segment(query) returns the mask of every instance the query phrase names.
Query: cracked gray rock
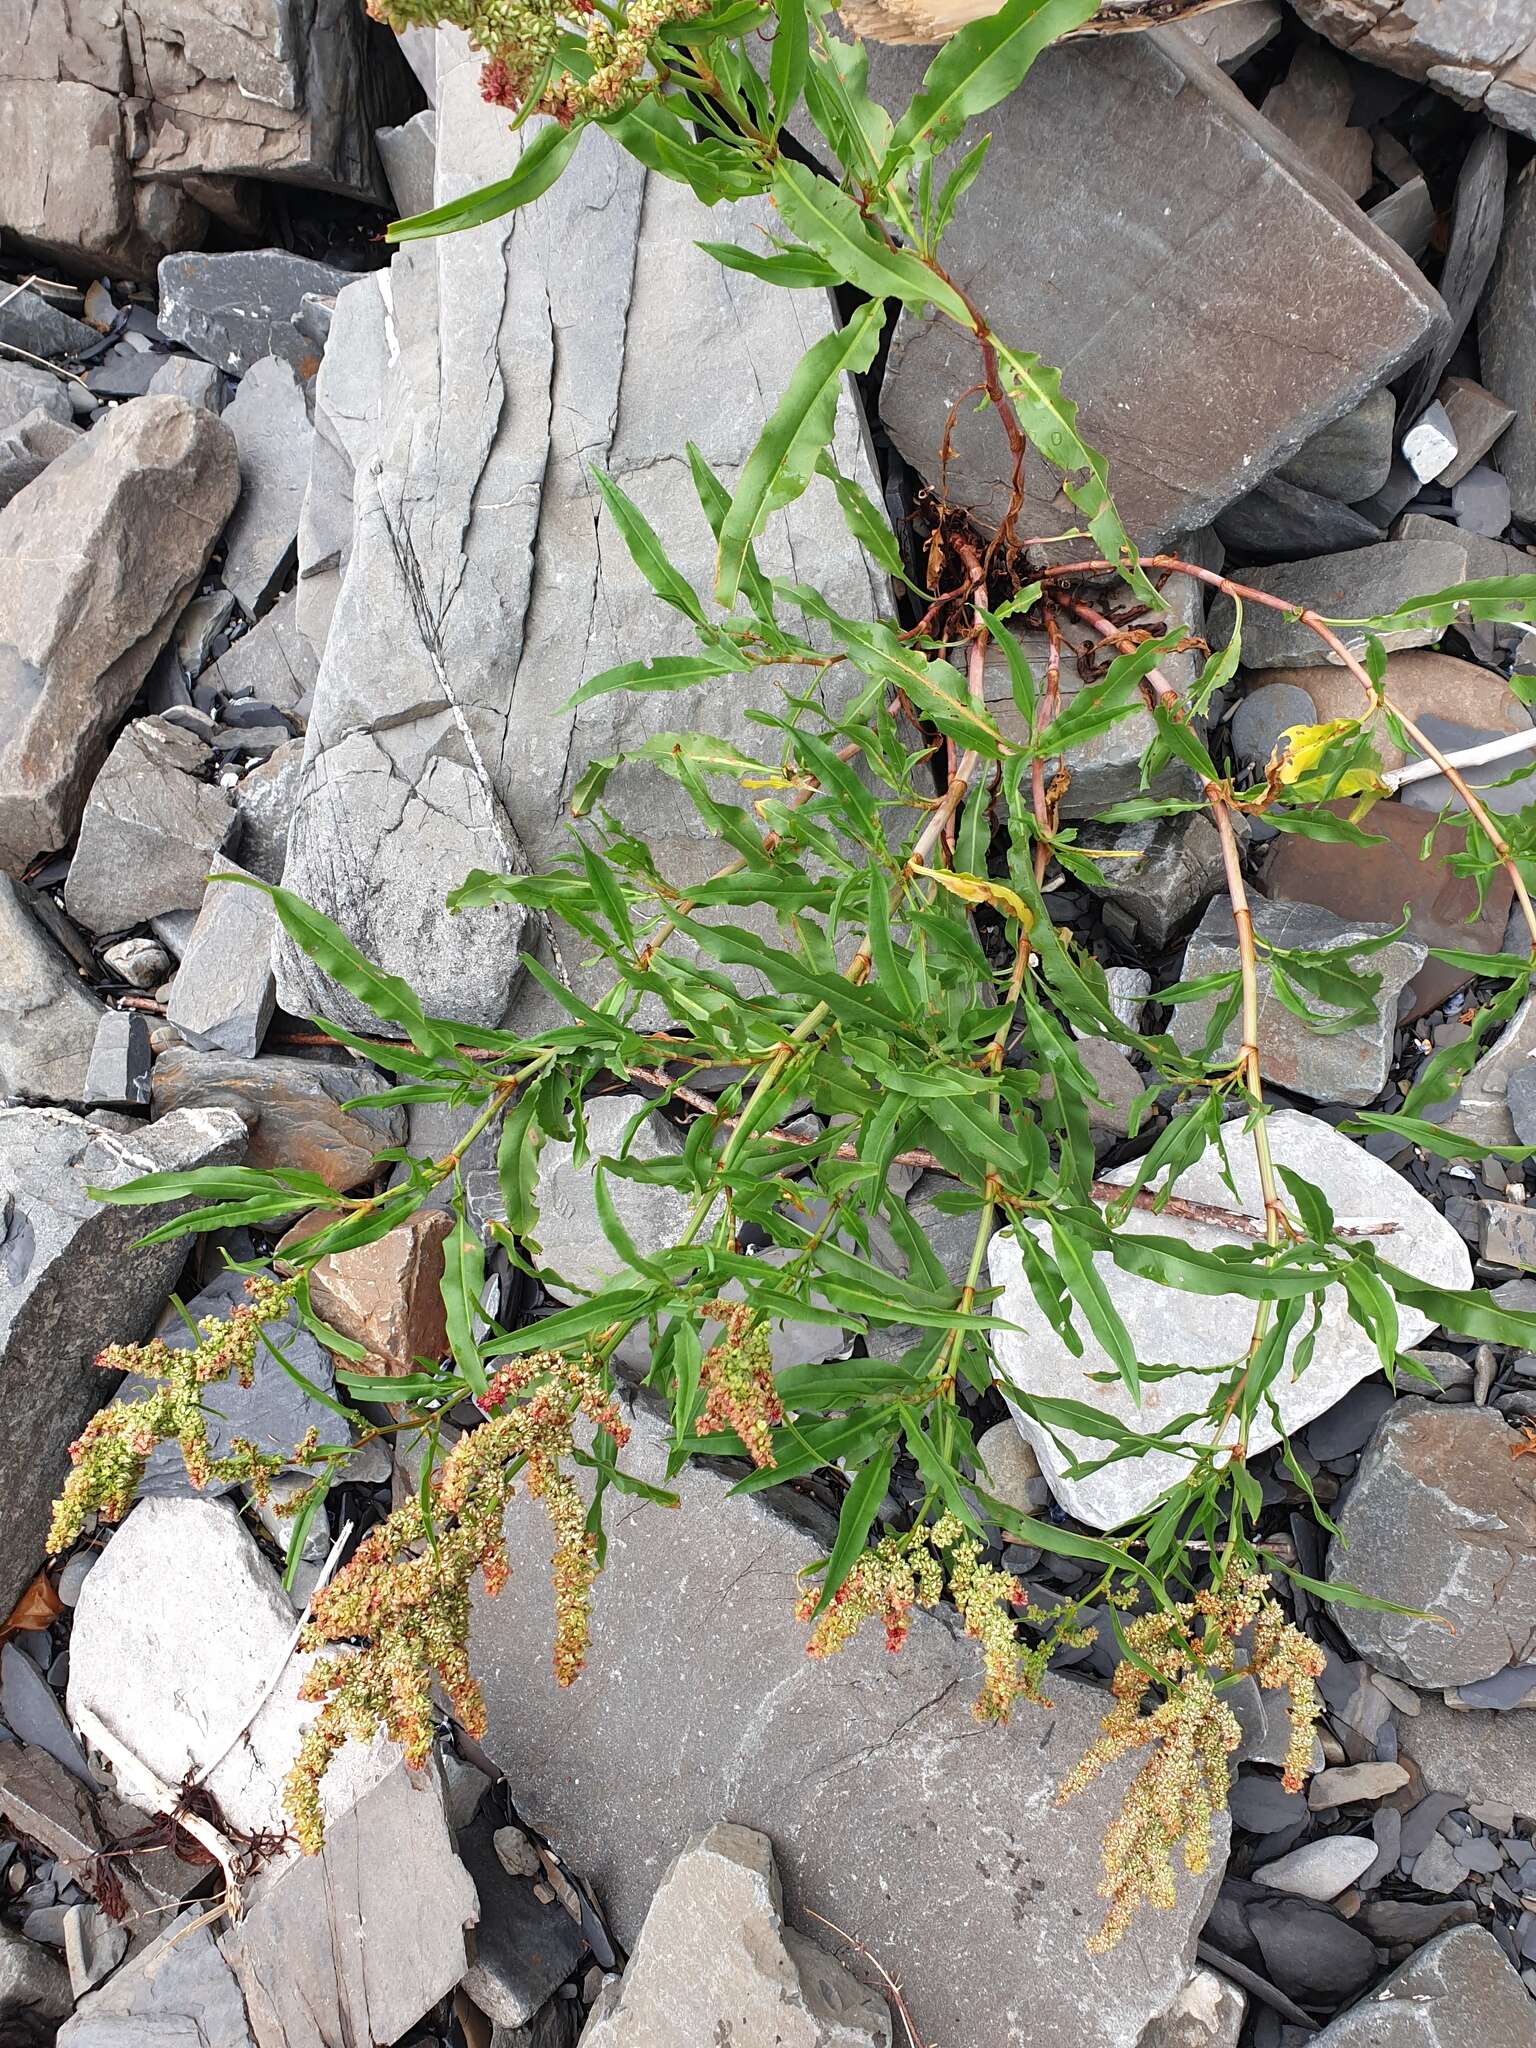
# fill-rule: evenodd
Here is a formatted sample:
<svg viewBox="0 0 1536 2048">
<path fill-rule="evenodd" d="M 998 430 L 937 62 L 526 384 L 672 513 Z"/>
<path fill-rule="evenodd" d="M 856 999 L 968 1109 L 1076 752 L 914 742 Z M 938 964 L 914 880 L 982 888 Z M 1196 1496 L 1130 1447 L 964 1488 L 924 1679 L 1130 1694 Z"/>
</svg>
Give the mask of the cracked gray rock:
<svg viewBox="0 0 1536 2048">
<path fill-rule="evenodd" d="M 945 264 L 960 286 L 975 289 L 997 332 L 1065 370 L 1085 440 L 1107 457 L 1117 502 L 1130 534 L 1144 548 L 1204 525 L 1416 356 L 1445 321 L 1441 301 L 1403 251 L 1378 230 L 1181 34 L 1156 30 L 1079 41 L 1045 51 L 1020 87 L 964 139 L 991 131 L 993 144 L 945 244 Z M 932 471 L 949 406 L 977 381 L 976 349 L 948 319 L 901 315 L 882 392 L 882 417 L 899 449 L 924 475 Z M 950 495 L 990 524 L 1007 502 L 1006 464 L 991 414 L 965 406 L 957 418 Z M 1031 453 L 1020 533 L 1050 534 L 1079 523 L 1053 469 Z M 907 105 L 928 53 L 880 47 L 871 51 L 871 91 L 888 105 Z M 1015 243 L 1021 191 L 1042 237 L 1027 264 L 999 263 L 996 252 Z M 1157 292 L 1148 281 L 1171 269 L 1201 274 L 1201 291 Z M 1296 276 L 1327 277 L 1326 292 L 1297 294 Z M 1085 156 L 1080 139 L 1090 126 L 1097 143 Z"/>
<path fill-rule="evenodd" d="M 85 984 L 71 961 L 34 914 L 32 893 L 8 877 L 0 877 L 0 1095 L 27 1103 L 79 1103 L 83 1098 L 86 1076 L 104 1006 Z"/>
<path fill-rule="evenodd" d="M 703 235 L 752 236 L 754 214 L 707 215 L 685 188 L 650 176 L 596 132 L 550 194 L 478 233 L 408 246 L 393 262 L 386 297 L 362 310 L 383 325 L 391 365 L 375 428 L 348 429 L 356 505 L 345 569 L 316 690 L 284 882 L 330 915 L 380 964 L 414 979 L 429 1010 L 480 1025 L 499 1025 L 512 1007 L 525 921 L 511 906 L 445 915 L 443 893 L 472 868 L 501 874 L 543 864 L 566 842 L 565 803 L 586 764 L 665 728 L 703 724 L 749 748 L 762 740 L 745 711 L 780 701 L 775 678 L 758 673 L 665 699 L 619 693 L 571 713 L 562 707 L 579 682 L 622 658 L 694 645 L 691 632 L 656 603 L 598 503 L 588 470 L 601 462 L 639 502 L 687 576 L 706 588 L 715 552 L 680 447 L 691 436 L 730 487 L 795 362 L 828 323 L 820 295 L 779 293 L 721 268 L 693 245 Z M 847 537 L 830 491 L 820 479 L 805 498 L 775 517 L 759 548 L 769 574 L 815 574 L 838 610 L 868 617 L 877 600 L 869 566 Z M 506 121 L 479 99 L 478 66 L 457 32 L 441 31 L 438 44 L 439 197 L 507 171 Z M 616 776 L 607 799 L 622 818 L 642 820 L 664 871 L 686 882 L 720 861 L 678 786 L 641 768 Z M 282 941 L 276 958 L 280 1007 L 376 1030 L 379 1022 Z M 834 446 L 844 471 L 866 474 L 853 404 L 844 402 Z M 303 548 L 307 568 L 321 568 L 340 550 L 334 526 Z M 656 381 L 653 366 L 687 348 L 691 372 L 684 385 Z M 576 975 L 584 948 L 573 943 L 565 968 Z"/>
<path fill-rule="evenodd" d="M 65 890 L 66 906 L 77 923 L 93 933 L 110 933 L 177 910 L 195 912 L 204 897 L 207 876 L 237 832 L 238 818 L 227 791 L 201 778 L 213 762 L 211 751 L 199 737 L 167 718 L 150 716 L 127 726 L 90 791 Z"/>
<path fill-rule="evenodd" d="M 119 722 L 194 591 L 237 495 L 238 471 L 234 439 L 218 417 L 179 398 L 145 396 L 119 406 L 0 511 L 0 868 L 18 875 L 37 857 L 66 845 L 79 823 L 86 791 Z"/>
<path fill-rule="evenodd" d="M 1106 1696 L 1067 1677 L 1052 1680 L 1053 1711 L 1021 1707 L 1008 1729 L 980 1726 L 969 1713 L 978 1678 L 974 1649 L 936 1615 L 917 1612 L 906 1648 L 891 1657 L 876 1630 L 863 1630 L 837 1657 L 811 1661 L 793 1612 L 796 1570 L 828 1547 L 826 1519 L 786 1492 L 726 1499 L 734 1472 L 695 1464 L 677 1476 L 678 1511 L 625 1500 L 606 1515 L 610 1566 L 596 1592 L 588 1669 L 569 1693 L 553 1681 L 548 1525 L 534 1503 L 514 1501 L 505 1521 L 512 1576 L 497 1600 L 476 1599 L 470 1652 L 488 1699 L 487 1751 L 519 1788 L 519 1812 L 597 1886 L 620 1942 L 633 1948 L 661 1874 L 691 1839 L 725 1814 L 776 1843 L 789 1922 L 810 1928 L 809 1908 L 858 1933 L 879 1956 L 895 1958 L 920 2036 L 1004 2048 L 1135 2048 L 1147 2023 L 1181 1993 L 1225 1857 L 1225 1818 L 1218 1820 L 1211 1869 L 1199 1879 L 1180 1872 L 1173 1909 L 1139 1919 L 1107 1959 L 1086 1954 L 1082 1941 L 1104 1912 L 1096 1891 L 1103 1834 L 1134 1769 L 1122 1763 L 1062 1811 L 1050 1807 L 1055 1787 L 1097 1731 Z M 658 1484 L 665 1470 L 665 1429 L 648 1409 L 636 1407 L 625 1467 Z M 1040 1957 L 1071 1957 L 1070 1969 L 1042 1972 Z"/>
<path fill-rule="evenodd" d="M 249 621 L 257 619 L 293 564 L 313 433 L 303 391 L 291 363 L 273 355 L 261 359 L 247 371 L 223 417 L 236 439 L 240 465 L 240 498 L 225 534 L 224 583 Z"/>
<path fill-rule="evenodd" d="M 582 2035 L 583 2048 L 714 2048 L 723 2041 L 774 2042 L 776 2048 L 889 2048 L 893 2033 L 887 2004 L 813 1942 L 783 1922 L 782 1893 L 770 1840 L 758 1831 L 720 1822 L 689 1842 L 664 1873 L 624 1977 L 606 1984 Z"/>
<path fill-rule="evenodd" d="M 1458 1926 L 1426 1943 L 1363 1998 L 1312 2037 L 1313 2048 L 1530 2048 L 1536 2033 L 1528 1991 L 1494 1936 L 1481 1927 Z"/>
<path fill-rule="evenodd" d="M 134 1248 L 145 1227 L 142 1211 L 97 1204 L 86 1191 L 93 1186 L 116 1187 L 144 1173 L 237 1162 L 245 1155 L 245 1131 L 238 1118 L 221 1109 L 187 1111 L 123 1136 L 53 1108 L 0 1111 L 0 1182 L 12 1196 L 8 1222 L 0 1244 L 0 1391 L 12 1423 L 0 1448 L 0 1604 L 7 1609 L 38 1567 L 53 1498 L 67 1473 L 67 1447 L 91 1414 L 111 1396 L 116 1381 L 92 1362 L 108 1342 L 133 1343 L 148 1334 L 186 1257 L 182 1242 Z"/>
<path fill-rule="evenodd" d="M 1511 1456 L 1519 1441 L 1497 1410 L 1408 1399 L 1398 1401 L 1378 1425 L 1336 1519 L 1340 1533 L 1330 1546 L 1329 1573 L 1377 1597 L 1446 1619 L 1452 1628 L 1410 1616 L 1340 1608 L 1339 1624 L 1361 1656 L 1389 1675 L 1424 1687 L 1454 1687 L 1480 1680 L 1536 1656 L 1536 1479 L 1531 1460 Z"/>
<path fill-rule="evenodd" d="M 315 375 L 321 351 L 296 323 L 305 295 L 332 296 L 351 280 L 350 272 L 276 248 L 209 253 L 185 253 L 165 257 L 158 269 L 160 300 L 157 319 L 162 333 L 222 370 L 240 377 L 271 355 L 288 363 L 301 379 Z"/>
</svg>

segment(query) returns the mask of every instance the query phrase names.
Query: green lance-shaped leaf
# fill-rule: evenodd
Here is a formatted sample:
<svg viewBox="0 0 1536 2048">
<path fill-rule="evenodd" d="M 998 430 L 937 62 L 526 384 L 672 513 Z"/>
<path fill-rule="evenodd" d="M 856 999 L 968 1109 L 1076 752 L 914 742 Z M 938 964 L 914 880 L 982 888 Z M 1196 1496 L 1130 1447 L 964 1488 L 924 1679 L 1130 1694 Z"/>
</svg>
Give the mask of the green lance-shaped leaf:
<svg viewBox="0 0 1536 2048">
<path fill-rule="evenodd" d="M 769 79 L 774 121 L 781 126 L 787 122 L 801 95 L 807 68 L 809 52 L 809 18 L 807 0 L 775 0 L 777 26 L 770 54 Z"/>
<path fill-rule="evenodd" d="M 550 121 L 526 145 L 515 170 L 508 177 L 464 195 L 429 211 L 390 223 L 386 238 L 395 245 L 426 239 L 483 225 L 527 204 L 547 191 L 558 179 L 576 150 L 584 130 L 580 124 L 567 128 Z"/>
<path fill-rule="evenodd" d="M 836 185 L 805 166 L 782 156 L 774 170 L 773 196 L 789 231 L 827 260 L 840 278 L 873 298 L 891 297 L 918 311 L 930 303 L 967 329 L 973 324 L 961 295 L 926 265 L 913 251 L 890 248 L 864 218 L 855 202 Z"/>
<path fill-rule="evenodd" d="M 421 1052 L 464 1069 L 466 1064 L 457 1052 L 452 1027 L 442 1020 L 427 1017 L 409 983 L 369 962 L 334 923 L 290 891 L 252 879 L 246 874 L 214 873 L 209 880 L 239 882 L 266 892 L 286 933 L 330 977 L 383 1020 L 397 1025 Z"/>
<path fill-rule="evenodd" d="M 843 1502 L 835 1542 L 827 1564 L 814 1614 L 820 1615 L 843 1584 L 861 1552 L 887 1489 L 894 1452 L 894 1441 L 888 1440 L 857 1473 Z"/>
<path fill-rule="evenodd" d="M 1106 460 L 1083 440 L 1077 429 L 1077 406 L 1063 395 L 1061 372 L 1042 362 L 1040 358 L 997 343 L 997 352 L 1006 388 L 1025 435 L 1050 463 L 1067 474 L 1064 486 L 1067 497 L 1082 514 L 1105 559 L 1125 564 L 1128 579 L 1145 604 L 1160 606 L 1160 600 L 1135 563 L 1134 551 L 1110 496 Z"/>
<path fill-rule="evenodd" d="M 845 373 L 866 371 L 874 360 L 885 315 L 884 301 L 874 299 L 860 309 L 846 327 L 823 336 L 800 361 L 785 392 L 748 459 L 720 531 L 716 595 L 721 605 L 734 605 L 752 543 L 772 513 L 804 493 L 821 451 L 833 439 L 837 407 Z"/>
<path fill-rule="evenodd" d="M 672 564 L 658 535 L 640 510 L 607 472 L 594 464 L 592 476 L 632 559 L 659 598 L 698 625 L 705 622 L 705 614 L 699 599 L 681 572 Z"/>
<path fill-rule="evenodd" d="M 753 276 L 778 287 L 788 289 L 825 288 L 838 284 L 839 278 L 832 266 L 812 250 L 793 247 L 761 251 L 730 243 L 700 241 L 695 245 L 726 268 Z"/>
<path fill-rule="evenodd" d="M 906 161 L 936 153 L 953 141 L 966 121 L 1002 102 L 1022 81 L 1041 52 L 1060 36 L 1090 20 L 1098 9 L 1098 0 L 1006 0 L 998 12 L 967 24 L 943 47 L 928 68 L 918 92 L 894 131 L 881 173 L 883 181 L 893 178 Z"/>
<path fill-rule="evenodd" d="M 454 1198 L 455 1227 L 444 1246 L 444 1270 L 441 1283 L 450 1346 L 456 1364 L 473 1392 L 482 1394 L 489 1384 L 475 1335 L 484 1281 L 484 1250 L 479 1236 L 466 1219 L 461 1190 Z"/>
<path fill-rule="evenodd" d="M 1408 624 L 1442 628 L 1464 621 L 1536 624 L 1536 574 L 1474 580 L 1444 590 L 1407 600 L 1390 612 L 1368 619 L 1329 619 L 1325 622 L 1335 627 L 1350 626 L 1384 634 Z"/>
<path fill-rule="evenodd" d="M 649 657 L 624 662 L 592 678 L 572 694 L 566 708 L 572 708 L 594 698 L 619 691 L 658 692 L 676 691 L 737 672 L 744 666 L 740 656 L 728 650 L 719 649 L 698 654 Z"/>
</svg>

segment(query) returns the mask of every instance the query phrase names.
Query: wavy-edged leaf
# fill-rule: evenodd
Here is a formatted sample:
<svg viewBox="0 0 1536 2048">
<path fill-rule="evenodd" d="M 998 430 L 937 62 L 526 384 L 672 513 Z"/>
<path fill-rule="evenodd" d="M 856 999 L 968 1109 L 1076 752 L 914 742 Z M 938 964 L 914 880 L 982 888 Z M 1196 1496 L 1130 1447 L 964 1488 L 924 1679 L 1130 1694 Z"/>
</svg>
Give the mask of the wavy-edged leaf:
<svg viewBox="0 0 1536 2048">
<path fill-rule="evenodd" d="M 861 307 L 845 327 L 825 334 L 807 351 L 748 458 L 720 530 L 715 597 L 723 606 L 733 605 L 742 582 L 749 549 L 772 513 L 803 494 L 822 449 L 832 440 L 845 374 L 866 371 L 873 362 L 885 317 L 884 301 L 876 299 Z"/>
<path fill-rule="evenodd" d="M 671 562 L 658 535 L 638 507 L 606 471 L 594 463 L 591 473 L 607 508 L 634 563 L 659 598 L 698 625 L 705 622 L 704 608 L 690 584 Z"/>
<path fill-rule="evenodd" d="M 943 46 L 928 68 L 918 92 L 896 126 L 882 168 L 882 180 L 893 178 L 906 161 L 935 153 L 953 141 L 966 121 L 1000 103 L 1020 84 L 1041 52 L 1060 36 L 1082 25 L 1096 14 L 1099 0 L 1008 0 L 996 13 L 968 23 Z"/>
<path fill-rule="evenodd" d="M 790 289 L 831 288 L 839 282 L 837 273 L 825 259 L 809 249 L 779 247 L 770 252 L 754 250 L 737 244 L 701 241 L 695 245 L 727 268 L 751 275 L 776 287 Z"/>
<path fill-rule="evenodd" d="M 397 245 L 481 226 L 537 199 L 557 181 L 574 154 L 584 132 L 583 124 L 566 128 L 551 120 L 525 145 L 515 170 L 506 178 L 417 215 L 392 222 L 386 231 L 386 240 Z"/>
<path fill-rule="evenodd" d="M 473 1393 L 485 1392 L 488 1380 L 475 1333 L 480 1314 L 485 1277 L 484 1249 L 479 1234 L 468 1224 L 461 1194 L 454 1201 L 455 1226 L 444 1244 L 444 1269 L 440 1285 L 446 1313 L 447 1332 L 454 1361 Z"/>
<path fill-rule="evenodd" d="M 582 684 L 570 697 L 566 708 L 570 708 L 615 691 L 666 692 L 681 690 L 740 671 L 744 665 L 740 655 L 719 649 L 693 654 L 645 657 L 619 664 Z"/>
<path fill-rule="evenodd" d="M 827 261 L 839 278 L 874 299 L 895 298 L 917 313 L 930 304 L 969 330 L 973 324 L 962 299 L 954 287 L 934 273 L 914 251 L 891 248 L 866 221 L 855 201 L 835 184 L 804 165 L 782 156 L 775 166 L 773 192 L 776 205 L 790 232 Z"/>
</svg>

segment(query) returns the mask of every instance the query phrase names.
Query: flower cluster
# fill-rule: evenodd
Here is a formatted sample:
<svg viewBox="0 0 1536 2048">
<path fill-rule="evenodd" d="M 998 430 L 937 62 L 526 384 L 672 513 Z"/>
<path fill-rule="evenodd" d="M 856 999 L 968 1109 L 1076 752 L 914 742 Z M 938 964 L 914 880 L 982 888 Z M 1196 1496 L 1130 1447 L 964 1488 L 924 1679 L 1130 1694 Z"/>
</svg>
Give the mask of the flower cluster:
<svg viewBox="0 0 1536 2048">
<path fill-rule="evenodd" d="M 1220 1698 L 1219 1680 L 1243 1669 L 1262 1684 L 1289 1690 L 1292 1734 L 1286 1769 L 1287 1785 L 1300 1785 L 1321 1703 L 1313 1682 L 1323 1666 L 1323 1653 L 1289 1623 L 1267 1593 L 1269 1580 L 1260 1574 L 1240 1574 L 1228 1585 L 1202 1591 L 1193 1600 L 1130 1619 L 1122 1631 L 1131 1655 L 1118 1665 L 1111 1684 L 1115 1703 L 1101 1724 L 1103 1732 L 1058 1788 L 1057 1805 L 1080 1792 L 1110 1766 L 1132 1751 L 1152 1749 L 1105 1836 L 1100 1894 L 1111 1902 L 1105 1920 L 1087 1946 L 1102 1954 L 1122 1938 L 1139 1903 L 1170 1909 L 1176 1900 L 1172 1851 L 1182 1843 L 1184 1865 L 1193 1874 L 1208 1867 L 1212 1817 L 1226 1806 L 1230 1777 L 1228 1758 L 1240 1740 L 1239 1722 Z M 1239 1637 L 1252 1629 L 1250 1661 L 1240 1667 Z"/>
<path fill-rule="evenodd" d="M 669 24 L 706 14 L 711 0 L 628 0 L 628 5 L 598 8 L 592 0 L 368 0 L 368 12 L 397 31 L 444 22 L 462 28 L 485 58 L 481 79 L 483 97 L 492 104 L 549 115 L 567 126 L 579 120 L 613 115 L 630 109 L 657 80 L 644 76 L 656 36 Z M 587 76 L 577 76 L 562 59 L 573 31 L 580 34 Z"/>
<path fill-rule="evenodd" d="M 699 1435 L 734 1430 L 757 1468 L 773 1467 L 772 1430 L 785 1416 L 774 1385 L 768 1327 L 764 1318 L 745 1304 L 720 1300 L 707 1304 L 703 1313 L 724 1325 L 724 1335 L 703 1359 L 700 1378 L 708 1399 L 697 1426 Z"/>
<path fill-rule="evenodd" d="M 981 1561 L 981 1546 L 952 1514 L 944 1514 L 930 1527 L 881 1538 L 860 1555 L 818 1619 L 807 1643 L 808 1654 L 820 1658 L 842 1650 L 866 1620 L 878 1617 L 885 1627 L 887 1649 L 898 1652 L 907 1640 L 913 1607 L 935 1608 L 946 1588 L 965 1625 L 965 1634 L 981 1644 L 985 1684 L 972 1709 L 977 1720 L 1006 1722 L 1019 1698 L 1047 1706 L 1038 1686 L 1047 1660 L 1044 1647 L 1028 1648 L 1019 1638 L 1013 1613 L 1027 1604 L 1027 1595 L 1015 1577 Z M 803 1594 L 795 1610 L 800 1621 L 813 1620 L 820 1595 L 813 1586 Z"/>
<path fill-rule="evenodd" d="M 196 1345 L 178 1349 L 157 1336 L 141 1344 L 107 1346 L 94 1361 L 101 1370 L 161 1381 L 159 1390 L 138 1400 L 112 1403 L 95 1414 L 69 1450 L 72 1469 L 54 1509 L 46 1547 L 55 1555 L 77 1539 L 89 1514 L 97 1510 L 113 1523 L 122 1519 L 132 1504 L 152 1451 L 164 1440 L 178 1442 L 190 1482 L 201 1489 L 211 1480 L 248 1483 L 262 1500 L 274 1476 L 313 1453 L 313 1442 L 302 1445 L 290 1456 L 264 1453 L 248 1440 L 236 1438 L 225 1456 L 213 1457 L 200 1397 L 203 1388 L 234 1375 L 242 1386 L 250 1386 L 263 1326 L 287 1316 L 297 1282 L 247 1278 L 248 1302 L 236 1304 L 226 1317 L 207 1316 L 198 1323 Z"/>
<path fill-rule="evenodd" d="M 301 1698 L 325 1703 L 304 1739 L 285 1788 L 296 1839 L 310 1853 L 324 1839 L 320 1784 L 331 1759 L 349 1738 L 368 1740 L 382 1727 L 417 1765 L 425 1762 L 432 1740 L 431 1688 L 438 1681 L 466 1730 L 479 1737 L 485 1730 L 485 1706 L 468 1664 L 471 1578 L 479 1568 L 488 1594 L 500 1592 L 509 1572 L 502 1521 L 519 1473 L 546 1510 L 554 1530 L 555 1674 L 564 1686 L 583 1668 L 597 1559 L 581 1498 L 564 1467 L 577 1417 L 584 1416 L 622 1446 L 629 1434 L 593 1366 L 554 1354 L 537 1352 L 499 1372 L 478 1404 L 490 1419 L 460 1439 L 435 1471 L 429 1506 L 413 1498 L 368 1535 L 332 1583 L 315 1595 L 303 1647 L 360 1641 L 361 1648 L 317 1659 L 302 1683 Z"/>
</svg>

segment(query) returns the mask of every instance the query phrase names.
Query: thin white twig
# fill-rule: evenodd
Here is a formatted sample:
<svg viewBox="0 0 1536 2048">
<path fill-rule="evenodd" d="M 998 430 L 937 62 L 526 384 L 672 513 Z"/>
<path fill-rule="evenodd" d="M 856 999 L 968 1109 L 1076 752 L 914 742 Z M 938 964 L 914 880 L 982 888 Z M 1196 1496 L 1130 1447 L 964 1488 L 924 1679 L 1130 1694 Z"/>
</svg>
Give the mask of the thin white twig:
<svg viewBox="0 0 1536 2048">
<path fill-rule="evenodd" d="M 1447 763 L 1457 769 L 1480 766 L 1536 749 L 1536 725 L 1445 756 Z M 1393 793 L 1405 786 L 1429 779 L 1442 773 L 1440 764 L 1428 758 L 1418 758 L 1396 769 L 1386 771 L 1382 777 Z"/>
<path fill-rule="evenodd" d="M 174 1817 L 175 1826 L 210 1852 L 226 1878 L 223 1908 L 232 1920 L 239 1917 L 241 1898 L 233 1845 L 205 1818 L 182 1809 L 182 1789 L 168 1787 L 143 1761 L 125 1747 L 89 1708 L 75 1707 L 74 1722 L 83 1739 L 111 1764 L 121 1789 L 137 1803 L 150 1804 L 157 1815 Z"/>
<path fill-rule="evenodd" d="M 301 1638 L 310 1617 L 313 1598 L 329 1581 L 354 1526 L 350 1521 L 345 1523 L 335 1540 L 281 1655 L 251 1707 L 222 1749 L 194 1775 L 190 1782 L 193 1786 L 205 1784 L 249 1729 L 272 1696 Z"/>
</svg>

